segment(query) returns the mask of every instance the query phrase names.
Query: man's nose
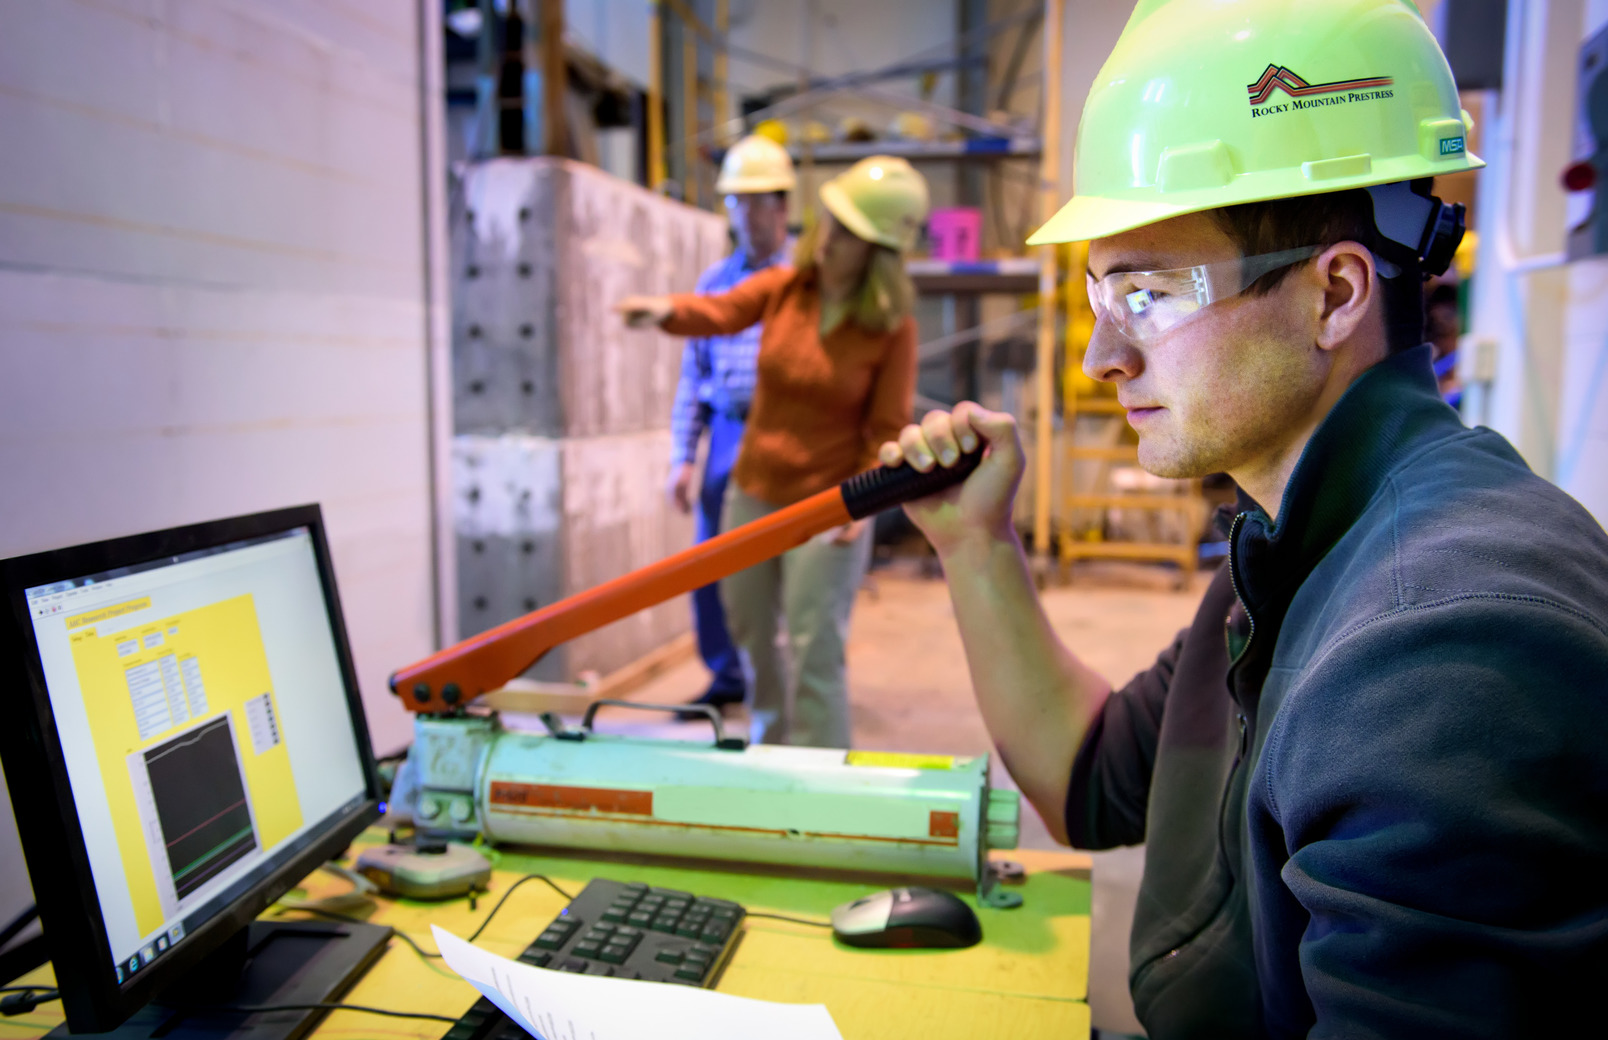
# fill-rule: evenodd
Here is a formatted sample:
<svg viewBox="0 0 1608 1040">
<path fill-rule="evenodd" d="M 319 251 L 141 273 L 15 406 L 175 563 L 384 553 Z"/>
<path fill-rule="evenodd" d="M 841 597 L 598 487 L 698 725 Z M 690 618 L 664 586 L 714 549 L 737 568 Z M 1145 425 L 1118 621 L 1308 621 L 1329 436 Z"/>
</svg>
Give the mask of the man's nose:
<svg viewBox="0 0 1608 1040">
<path fill-rule="evenodd" d="M 1142 369 L 1142 356 L 1133 343 L 1109 319 L 1097 320 L 1084 356 L 1082 367 L 1084 373 L 1094 379 L 1109 382 L 1119 382 L 1135 378 Z"/>
</svg>

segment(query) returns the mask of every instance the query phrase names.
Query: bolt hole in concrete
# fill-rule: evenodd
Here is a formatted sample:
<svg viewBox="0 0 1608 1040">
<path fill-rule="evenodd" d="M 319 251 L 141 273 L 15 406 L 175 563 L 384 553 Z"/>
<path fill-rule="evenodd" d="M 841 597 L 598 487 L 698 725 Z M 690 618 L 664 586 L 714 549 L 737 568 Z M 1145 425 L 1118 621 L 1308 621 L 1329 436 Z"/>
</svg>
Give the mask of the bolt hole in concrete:
<svg viewBox="0 0 1608 1040">
<path fill-rule="evenodd" d="M 480 273 L 480 268 L 475 265 L 469 265 L 466 269 L 466 278 L 473 279 L 478 277 Z"/>
<path fill-rule="evenodd" d="M 532 338 L 534 334 L 534 326 L 530 323 L 525 323 L 520 326 L 519 333 L 522 338 Z"/>
<path fill-rule="evenodd" d="M 523 394 L 530 395 L 534 393 L 534 385 L 532 381 L 527 380 L 522 382 L 521 387 Z"/>
<path fill-rule="evenodd" d="M 528 278 L 532 276 L 533 268 L 531 264 L 527 262 L 518 265 L 518 273 L 521 278 Z"/>
</svg>

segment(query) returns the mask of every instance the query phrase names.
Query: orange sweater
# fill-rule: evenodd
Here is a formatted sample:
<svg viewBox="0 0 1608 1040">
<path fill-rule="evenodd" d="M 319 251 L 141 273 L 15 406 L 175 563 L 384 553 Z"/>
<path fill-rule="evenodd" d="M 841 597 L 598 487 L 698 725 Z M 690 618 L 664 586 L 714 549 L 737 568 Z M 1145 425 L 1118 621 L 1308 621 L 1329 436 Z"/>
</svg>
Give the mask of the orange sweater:
<svg viewBox="0 0 1608 1040">
<path fill-rule="evenodd" d="M 820 297 L 813 271 L 802 273 L 783 265 L 755 273 L 728 292 L 716 295 L 678 294 L 671 297 L 675 309 L 661 327 L 674 334 L 689 336 L 728 335 L 763 321 L 755 390 L 733 479 L 746 494 L 775 505 L 788 505 L 832 486 L 874 464 L 878 448 L 911 421 L 917 362 L 916 326 L 912 317 L 890 333 L 872 333 L 848 318 L 823 339 L 819 333 Z"/>
</svg>

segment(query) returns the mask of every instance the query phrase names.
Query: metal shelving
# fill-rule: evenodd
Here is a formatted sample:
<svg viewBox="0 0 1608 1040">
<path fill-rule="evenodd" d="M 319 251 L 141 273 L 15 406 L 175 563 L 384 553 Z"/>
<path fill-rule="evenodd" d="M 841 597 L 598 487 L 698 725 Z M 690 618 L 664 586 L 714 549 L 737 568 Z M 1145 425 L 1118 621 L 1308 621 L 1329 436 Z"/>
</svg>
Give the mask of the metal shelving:
<svg viewBox="0 0 1608 1040">
<path fill-rule="evenodd" d="M 1042 155 L 1042 140 L 1036 137 L 996 137 L 981 136 L 962 139 L 930 141 L 893 138 L 846 142 L 827 142 L 807 147 L 795 145 L 788 149 L 796 162 L 803 161 L 807 152 L 809 160 L 817 163 L 851 163 L 873 155 L 892 155 L 912 161 L 937 160 L 965 160 L 1036 159 Z"/>
</svg>

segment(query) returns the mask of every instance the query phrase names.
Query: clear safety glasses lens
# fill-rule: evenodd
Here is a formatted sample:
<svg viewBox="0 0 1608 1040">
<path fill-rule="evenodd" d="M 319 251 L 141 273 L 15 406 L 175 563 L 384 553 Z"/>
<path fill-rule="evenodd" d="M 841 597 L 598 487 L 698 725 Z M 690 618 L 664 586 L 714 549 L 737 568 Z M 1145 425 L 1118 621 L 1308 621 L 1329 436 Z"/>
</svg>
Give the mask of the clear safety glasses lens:
<svg viewBox="0 0 1608 1040">
<path fill-rule="evenodd" d="M 1113 272 L 1098 280 L 1088 275 L 1087 292 L 1097 320 L 1111 321 L 1128 339 L 1139 342 L 1149 341 L 1173 329 L 1212 302 L 1237 295 L 1266 273 L 1304 261 L 1321 252 L 1321 246 L 1312 246 L 1169 270 Z"/>
</svg>

